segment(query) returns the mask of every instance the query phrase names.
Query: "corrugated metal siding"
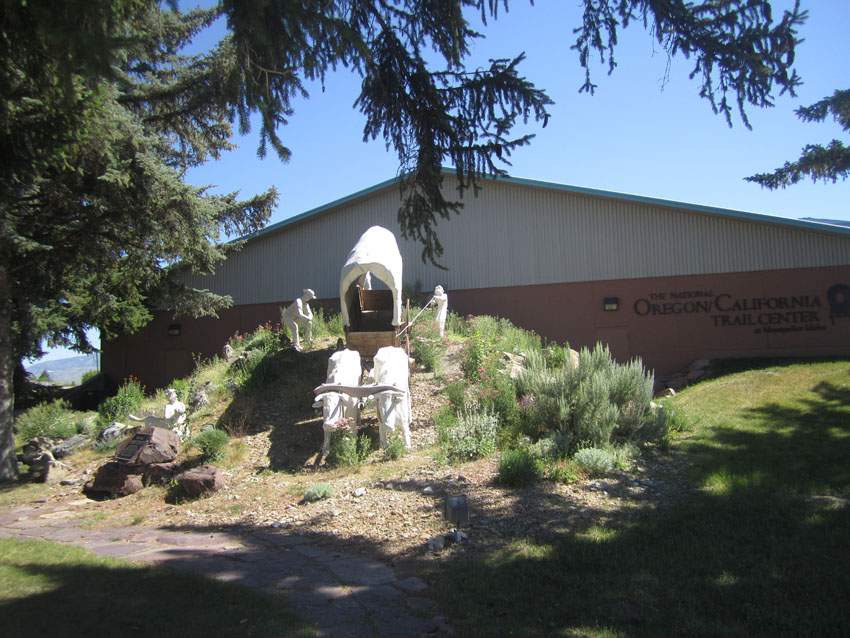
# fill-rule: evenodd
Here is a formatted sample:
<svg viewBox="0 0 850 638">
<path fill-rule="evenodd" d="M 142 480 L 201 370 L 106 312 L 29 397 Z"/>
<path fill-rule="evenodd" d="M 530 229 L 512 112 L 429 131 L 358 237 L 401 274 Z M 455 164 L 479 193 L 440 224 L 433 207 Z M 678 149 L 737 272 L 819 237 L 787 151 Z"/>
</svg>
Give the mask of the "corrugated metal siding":
<svg viewBox="0 0 850 638">
<path fill-rule="evenodd" d="M 320 298 L 337 297 L 340 267 L 362 231 L 377 223 L 396 233 L 405 265 L 405 281 L 427 289 L 440 282 L 449 290 L 522 285 L 845 265 L 850 264 L 850 236 L 644 203 L 512 183 L 487 181 L 478 197 L 467 193 L 461 214 L 437 225 L 444 252 L 441 262 L 447 272 L 421 262 L 421 246 L 400 239 L 397 222 L 399 195 L 396 185 L 310 217 L 294 225 L 254 238 L 220 267 L 215 277 L 189 277 L 190 285 L 233 296 L 236 305 L 292 300 L 305 287 L 312 287 Z M 448 198 L 456 192 L 447 188 Z"/>
</svg>

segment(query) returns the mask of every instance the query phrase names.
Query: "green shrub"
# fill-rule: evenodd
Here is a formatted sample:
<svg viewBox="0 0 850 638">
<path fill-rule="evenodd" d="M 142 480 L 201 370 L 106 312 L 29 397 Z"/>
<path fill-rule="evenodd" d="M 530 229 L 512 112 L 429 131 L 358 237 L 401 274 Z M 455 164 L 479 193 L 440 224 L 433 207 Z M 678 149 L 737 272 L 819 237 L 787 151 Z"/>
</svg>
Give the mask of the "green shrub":
<svg viewBox="0 0 850 638">
<path fill-rule="evenodd" d="M 180 402 L 188 403 L 190 399 L 190 383 L 188 379 L 174 378 L 168 386 L 168 388 L 174 389 Z"/>
<path fill-rule="evenodd" d="M 383 453 L 385 460 L 390 461 L 396 460 L 403 457 L 406 452 L 402 435 L 399 433 L 395 433 L 394 435 L 389 437 L 388 444 Z"/>
<path fill-rule="evenodd" d="M 608 380 L 604 370 L 596 370 L 584 382 L 579 385 L 575 400 L 575 406 L 573 410 L 572 431 L 577 441 L 594 446 L 607 444 L 616 425 L 619 414 L 617 407 L 610 401 Z"/>
<path fill-rule="evenodd" d="M 247 356 L 236 361 L 233 366 L 234 380 L 239 388 L 248 391 L 255 391 L 264 389 L 274 376 L 274 368 L 273 357 L 261 349 L 249 350 Z"/>
<path fill-rule="evenodd" d="M 450 459 L 463 461 L 482 457 L 492 453 L 495 449 L 498 421 L 496 415 L 491 412 L 472 412 L 464 409 L 458 416 L 458 422 L 454 427 L 446 428 L 444 434 L 447 455 Z"/>
<path fill-rule="evenodd" d="M 584 348 L 579 352 L 579 364 L 576 369 L 568 365 L 569 349 L 551 345 L 541 354 L 530 352 L 526 359 L 524 370 L 516 380 L 517 393 L 524 397 L 522 420 L 536 422 L 538 432 L 561 430 L 570 434 L 574 445 L 582 444 L 599 447 L 607 445 L 612 442 L 640 442 L 653 435 L 653 430 L 647 427 L 647 417 L 653 388 L 653 375 L 645 371 L 639 359 L 623 365 L 616 363 L 606 346 L 598 343 L 592 351 Z"/>
<path fill-rule="evenodd" d="M 498 479 L 500 484 L 510 487 L 523 487 L 532 484 L 540 477 L 540 467 L 537 460 L 525 447 L 506 451 L 500 456 L 498 464 Z"/>
<path fill-rule="evenodd" d="M 344 332 L 341 313 L 335 313 L 331 312 L 326 315 L 322 308 L 315 308 L 313 316 L 313 320 L 311 326 L 313 337 L 336 336 L 343 336 Z"/>
<path fill-rule="evenodd" d="M 284 332 L 279 323 L 273 325 L 270 321 L 265 324 L 260 326 L 251 334 L 244 339 L 242 344 L 243 350 L 259 350 L 267 354 L 272 354 L 278 351 L 282 347 Z"/>
<path fill-rule="evenodd" d="M 640 448 L 633 444 L 628 443 L 618 446 L 612 450 L 615 462 L 615 468 L 623 470 L 632 470 L 635 466 L 640 456 Z"/>
<path fill-rule="evenodd" d="M 334 490 L 331 485 L 324 483 L 317 483 L 310 486 L 302 499 L 306 502 L 314 502 L 327 499 L 332 498 L 334 494 Z"/>
<path fill-rule="evenodd" d="M 332 433 L 329 450 L 326 461 L 331 467 L 354 466 L 362 464 L 370 454 L 371 440 L 366 433 L 354 434 L 347 428 L 339 428 Z"/>
<path fill-rule="evenodd" d="M 42 435 L 61 438 L 68 438 L 75 435 L 78 431 L 76 414 L 70 408 L 69 404 L 65 400 L 58 399 L 51 402 L 45 402 L 35 406 L 18 416 L 15 423 L 21 438 L 27 440 Z"/>
<path fill-rule="evenodd" d="M 553 370 L 564 368 L 570 357 L 569 352 L 569 346 L 565 344 L 566 345 L 562 347 L 555 343 L 549 343 L 543 351 L 543 356 L 546 360 L 548 367 Z"/>
<path fill-rule="evenodd" d="M 599 476 L 603 476 L 611 472 L 615 466 L 615 460 L 613 455 L 607 451 L 599 448 L 589 447 L 577 451 L 573 458 L 574 462 L 581 468 L 592 474 Z"/>
<path fill-rule="evenodd" d="M 673 410 L 670 406 L 664 406 L 664 412 L 665 422 L 669 431 L 672 432 L 688 432 L 692 430 L 694 426 L 682 410 Z"/>
<path fill-rule="evenodd" d="M 457 411 L 464 409 L 467 403 L 467 383 L 461 380 L 449 382 L 444 391 L 445 396 L 449 402 L 449 405 Z"/>
<path fill-rule="evenodd" d="M 80 384 L 84 384 L 90 380 L 94 378 L 100 374 L 98 370 L 90 370 L 83 373 L 81 377 Z"/>
<path fill-rule="evenodd" d="M 483 374 L 480 383 L 476 389 L 478 394 L 478 401 L 483 411 L 490 411 L 497 415 L 501 426 L 512 426 L 518 418 L 518 408 L 515 387 L 513 381 L 507 373 L 498 369 L 495 365 L 488 365 Z"/>
<path fill-rule="evenodd" d="M 465 378 L 469 381 L 478 381 L 484 370 L 484 358 L 486 351 L 486 340 L 479 333 L 467 339 L 462 351 L 461 369 Z"/>
<path fill-rule="evenodd" d="M 477 315 L 471 318 L 471 324 L 472 334 L 479 336 L 486 341 L 495 341 L 499 336 L 501 332 L 500 327 L 500 320 L 495 317 L 487 315 Z"/>
<path fill-rule="evenodd" d="M 200 432 L 189 440 L 189 445 L 200 450 L 203 462 L 213 462 L 223 459 L 225 448 L 230 440 L 230 436 L 223 430 L 211 428 Z"/>
<path fill-rule="evenodd" d="M 523 353 L 527 356 L 530 352 L 534 351 L 539 352 L 541 349 L 540 337 L 532 331 L 525 330 L 514 325 L 506 319 L 499 320 L 499 349 L 505 352 L 516 353 Z"/>
<path fill-rule="evenodd" d="M 538 459 L 557 459 L 565 456 L 569 453 L 571 438 L 568 432 L 554 431 L 548 433 L 541 439 L 529 446 L 529 452 Z"/>
<path fill-rule="evenodd" d="M 445 334 L 463 337 L 470 337 L 469 324 L 464 317 L 462 317 L 453 311 L 448 311 L 445 328 Z"/>
<path fill-rule="evenodd" d="M 437 410 L 433 415 L 433 419 L 439 442 L 444 447 L 448 445 L 448 434 L 449 430 L 457 426 L 458 422 L 458 411 L 454 408 L 450 406 L 445 406 Z"/>
<path fill-rule="evenodd" d="M 412 356 L 418 364 L 423 366 L 426 371 L 438 371 L 440 358 L 445 348 L 445 344 L 439 333 L 439 325 L 434 321 L 420 318 L 411 329 L 410 342 Z"/>
<path fill-rule="evenodd" d="M 565 483 L 575 482 L 581 479 L 582 477 L 575 462 L 571 459 L 560 459 L 556 460 L 548 460 L 544 462 L 544 471 L 547 478 L 554 481 Z"/>
<path fill-rule="evenodd" d="M 138 410 L 144 399 L 144 389 L 136 377 L 131 376 L 126 378 L 115 396 L 109 397 L 100 404 L 99 411 L 98 426 L 101 430 L 116 421 L 122 422 L 127 420 L 128 415 Z"/>
</svg>

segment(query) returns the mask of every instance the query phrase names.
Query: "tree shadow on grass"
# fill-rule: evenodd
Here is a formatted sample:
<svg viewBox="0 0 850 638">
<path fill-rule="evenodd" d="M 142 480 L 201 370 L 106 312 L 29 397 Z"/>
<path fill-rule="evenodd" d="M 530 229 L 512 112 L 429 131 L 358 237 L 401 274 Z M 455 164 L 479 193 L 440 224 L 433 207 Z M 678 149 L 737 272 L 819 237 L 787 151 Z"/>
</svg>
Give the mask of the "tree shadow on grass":
<svg viewBox="0 0 850 638">
<path fill-rule="evenodd" d="M 850 410 L 850 389 L 822 381 L 813 388 L 810 395 L 794 406 L 770 403 L 747 410 L 744 416 L 754 427 L 746 429 L 714 427 L 708 442 L 692 441 L 685 447 L 695 462 L 695 478 L 700 484 L 711 480 L 712 474 L 744 481 L 753 486 L 761 485 L 765 489 L 789 491 L 805 494 L 850 495 Z"/>
<path fill-rule="evenodd" d="M 442 601 L 470 636 L 604 635 L 631 636 L 689 635 L 717 636 L 846 635 L 850 629 L 850 613 L 845 600 L 850 588 L 850 541 L 846 533 L 850 520 L 848 509 L 799 500 L 775 499 L 744 492 L 735 494 L 699 496 L 684 505 L 659 511 L 633 523 L 616 518 L 582 532 L 567 534 L 548 543 L 521 542 L 493 555 L 459 560 L 441 567 L 437 576 Z"/>
<path fill-rule="evenodd" d="M 75 548 L 63 549 L 63 558 L 56 562 L 43 559 L 41 552 L 50 552 L 50 547 L 42 543 L 25 543 L 28 553 L 11 558 L 0 559 L 0 571 L 7 571 L 6 587 L 27 586 L 35 581 L 37 593 L 22 596 L 18 589 L 4 592 L 0 598 L 0 636 L 26 635 L 43 637 L 118 636 L 128 635 L 184 638 L 216 636 L 249 636 L 300 637 L 313 635 L 309 625 L 294 615 L 282 601 L 242 588 L 210 580 L 194 574 L 122 564 L 97 558 L 84 558 L 82 551 Z"/>
<path fill-rule="evenodd" d="M 696 463 L 692 477 L 702 489 L 691 492 L 685 500 L 629 518 L 624 510 L 595 518 L 589 527 L 572 529 L 545 539 L 516 541 L 504 549 L 485 555 L 461 557 L 434 570 L 439 596 L 466 635 L 650 636 L 669 635 L 733 636 L 850 636 L 850 534 L 850 510 L 846 498 L 850 481 L 850 389 L 825 382 L 818 384 L 804 401 L 792 407 L 767 404 L 750 410 L 753 429 L 716 428 L 708 440 L 689 440 L 685 447 Z"/>
</svg>

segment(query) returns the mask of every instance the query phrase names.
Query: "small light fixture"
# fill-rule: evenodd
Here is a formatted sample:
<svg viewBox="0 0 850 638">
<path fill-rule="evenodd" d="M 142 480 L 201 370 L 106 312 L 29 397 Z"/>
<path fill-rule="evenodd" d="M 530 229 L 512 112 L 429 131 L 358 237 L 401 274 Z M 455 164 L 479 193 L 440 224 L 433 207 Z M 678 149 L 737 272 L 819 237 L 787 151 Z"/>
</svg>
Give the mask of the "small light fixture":
<svg viewBox="0 0 850 638">
<path fill-rule="evenodd" d="M 168 335 L 175 336 L 179 336 L 181 333 L 181 324 L 172 324 L 168 326 Z"/>
<path fill-rule="evenodd" d="M 618 310 L 619 304 L 618 297 L 608 297 L 603 299 L 603 307 L 605 311 L 614 311 Z"/>
</svg>

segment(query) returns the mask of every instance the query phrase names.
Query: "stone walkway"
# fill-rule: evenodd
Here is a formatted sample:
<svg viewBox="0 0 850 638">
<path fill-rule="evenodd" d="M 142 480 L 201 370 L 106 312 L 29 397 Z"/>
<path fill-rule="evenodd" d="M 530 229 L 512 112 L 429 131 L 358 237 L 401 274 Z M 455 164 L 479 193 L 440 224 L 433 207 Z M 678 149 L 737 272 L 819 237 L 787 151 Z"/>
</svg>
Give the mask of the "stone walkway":
<svg viewBox="0 0 850 638">
<path fill-rule="evenodd" d="M 454 634 L 444 617 L 438 615 L 436 603 L 420 594 L 427 587 L 420 579 L 413 577 L 399 580 L 392 569 L 374 560 L 317 547 L 304 537 L 273 531 L 253 531 L 242 537 L 220 532 L 197 532 L 175 531 L 137 526 L 92 530 L 80 527 L 75 510 L 91 501 L 77 501 L 61 507 L 37 503 L 0 513 L 0 538 L 41 539 L 77 545 L 103 556 L 110 556 L 178 570 L 200 573 L 219 580 L 249 587 L 271 595 L 282 595 L 299 615 L 313 623 L 319 636 L 350 638 L 445 636 Z"/>
</svg>

